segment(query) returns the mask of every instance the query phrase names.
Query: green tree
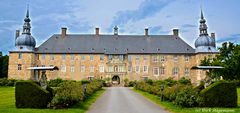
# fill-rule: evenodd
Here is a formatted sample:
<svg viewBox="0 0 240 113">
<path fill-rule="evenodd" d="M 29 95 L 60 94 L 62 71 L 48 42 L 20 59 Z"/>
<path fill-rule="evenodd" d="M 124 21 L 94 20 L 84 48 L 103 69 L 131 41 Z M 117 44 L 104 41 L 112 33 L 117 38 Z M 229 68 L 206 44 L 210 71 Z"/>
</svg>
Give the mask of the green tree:
<svg viewBox="0 0 240 113">
<path fill-rule="evenodd" d="M 217 66 L 221 66 L 225 67 L 223 69 L 213 70 L 208 74 L 213 78 L 215 78 L 221 76 L 226 80 L 240 80 L 240 70 L 239 72 L 240 66 L 240 45 L 231 43 L 232 42 L 226 42 L 224 43 L 223 43 L 221 48 L 219 48 L 219 54 L 215 57 L 211 63 L 209 59 L 205 59 L 201 61 L 201 65 L 205 65 L 210 66 L 208 65 Z"/>
<path fill-rule="evenodd" d="M 3 56 L 1 51 L 0 54 L 0 78 L 2 78 L 7 77 L 8 71 L 8 62 L 9 56 L 7 55 Z"/>
</svg>

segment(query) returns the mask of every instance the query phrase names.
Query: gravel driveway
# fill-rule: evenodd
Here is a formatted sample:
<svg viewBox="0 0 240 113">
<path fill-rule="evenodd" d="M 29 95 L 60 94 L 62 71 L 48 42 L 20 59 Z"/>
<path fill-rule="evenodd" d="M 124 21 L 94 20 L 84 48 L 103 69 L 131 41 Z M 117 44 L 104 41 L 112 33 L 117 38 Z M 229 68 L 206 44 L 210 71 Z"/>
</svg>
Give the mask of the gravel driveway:
<svg viewBox="0 0 240 113">
<path fill-rule="evenodd" d="M 140 95 L 134 92 L 130 89 L 125 87 L 111 87 L 106 89 L 108 90 L 92 105 L 87 113 L 168 113 L 168 112 L 160 108 L 160 107 L 153 103 L 149 101 Z"/>
</svg>

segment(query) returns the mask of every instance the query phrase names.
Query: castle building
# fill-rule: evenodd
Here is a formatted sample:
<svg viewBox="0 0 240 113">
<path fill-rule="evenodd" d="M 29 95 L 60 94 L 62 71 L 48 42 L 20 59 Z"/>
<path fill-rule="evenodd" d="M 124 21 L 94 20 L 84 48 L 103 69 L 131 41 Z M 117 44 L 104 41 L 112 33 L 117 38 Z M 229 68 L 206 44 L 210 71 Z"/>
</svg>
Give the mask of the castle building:
<svg viewBox="0 0 240 113">
<path fill-rule="evenodd" d="M 97 78 L 102 79 L 108 78 L 114 82 L 118 83 L 122 83 L 124 79 L 134 80 L 155 79 L 165 79 L 171 77 L 176 80 L 182 78 L 180 77 L 190 78 L 193 83 L 197 83 L 205 77 L 204 71 L 198 70 L 193 70 L 192 67 L 199 65 L 204 58 L 212 58 L 218 53 L 215 42 L 215 34 L 211 32 L 211 36 L 208 35 L 206 22 L 202 10 L 201 11 L 200 25 L 199 28 L 200 33 L 195 42 L 195 49 L 182 40 L 179 34 L 179 29 L 173 29 L 173 35 L 150 35 L 146 27 L 144 35 L 120 35 L 118 32 L 118 28 L 116 25 L 113 30 L 113 34 L 101 34 L 99 28 L 95 28 L 95 34 L 67 34 L 67 28 L 62 28 L 60 34 L 54 34 L 47 40 L 38 47 L 36 47 L 36 40 L 31 34 L 31 27 L 30 23 L 29 10 L 27 10 L 26 18 L 24 20 L 23 30 L 21 34 L 19 30 L 16 31 L 15 44 L 16 49 L 9 52 L 9 63 L 8 78 L 17 79 L 30 79 L 37 80 L 40 74 L 28 68 L 35 67 L 51 67 L 55 66 L 59 68 L 59 70 L 47 71 L 47 79 L 53 79 L 60 78 L 70 80 L 74 80 L 93 79 Z"/>
</svg>

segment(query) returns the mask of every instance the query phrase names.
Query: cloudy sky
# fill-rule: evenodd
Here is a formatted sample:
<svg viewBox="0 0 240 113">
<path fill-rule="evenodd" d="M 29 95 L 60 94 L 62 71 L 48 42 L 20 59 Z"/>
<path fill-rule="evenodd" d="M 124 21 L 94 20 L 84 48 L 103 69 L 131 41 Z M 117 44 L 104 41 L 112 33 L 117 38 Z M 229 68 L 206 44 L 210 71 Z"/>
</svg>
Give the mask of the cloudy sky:
<svg viewBox="0 0 240 113">
<path fill-rule="evenodd" d="M 240 0 L 37 0 L 0 0 L 0 51 L 4 51 L 4 54 L 8 54 L 8 51 L 14 49 L 15 30 L 18 29 L 22 31 L 23 20 L 26 14 L 27 3 L 29 5 L 32 30 L 32 34 L 37 41 L 37 46 L 38 46 L 54 34 L 59 34 L 61 27 L 68 27 L 68 33 L 81 34 L 93 34 L 95 26 L 100 27 L 100 33 L 109 34 L 113 34 L 113 28 L 115 25 L 119 26 L 120 34 L 136 34 L 140 35 L 144 33 L 144 28 L 148 27 L 150 31 L 150 34 L 171 34 L 173 28 L 179 28 L 181 37 L 194 48 L 194 42 L 198 36 L 198 29 L 200 14 L 200 7 L 203 6 L 204 15 L 207 20 L 208 30 L 210 32 L 215 32 L 217 37 L 217 45 L 221 45 L 222 42 L 229 41 L 236 43 L 240 43 Z"/>
</svg>

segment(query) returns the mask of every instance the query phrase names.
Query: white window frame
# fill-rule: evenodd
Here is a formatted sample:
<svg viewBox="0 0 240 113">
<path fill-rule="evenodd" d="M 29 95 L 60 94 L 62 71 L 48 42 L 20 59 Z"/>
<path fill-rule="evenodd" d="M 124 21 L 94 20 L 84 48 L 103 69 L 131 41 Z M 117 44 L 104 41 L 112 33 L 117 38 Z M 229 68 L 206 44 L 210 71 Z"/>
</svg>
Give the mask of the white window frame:
<svg viewBox="0 0 240 113">
<path fill-rule="evenodd" d="M 152 61 L 154 62 L 158 62 L 158 56 L 154 55 Z"/>
<path fill-rule="evenodd" d="M 73 54 L 71 54 L 71 60 L 75 60 L 75 55 Z"/>
<path fill-rule="evenodd" d="M 132 55 L 128 55 L 128 62 L 131 62 L 132 60 Z"/>
<path fill-rule="evenodd" d="M 104 66 L 100 65 L 99 68 L 99 72 L 103 73 L 104 71 Z"/>
<path fill-rule="evenodd" d="M 22 53 L 19 53 L 18 55 L 18 59 L 22 59 Z"/>
<path fill-rule="evenodd" d="M 94 72 L 94 66 L 91 65 L 90 68 L 90 72 Z"/>
<path fill-rule="evenodd" d="M 173 75 L 178 75 L 179 73 L 179 68 L 178 67 L 174 67 L 173 70 Z"/>
<path fill-rule="evenodd" d="M 42 60 L 45 60 L 46 55 L 44 54 L 42 54 L 41 57 Z"/>
<path fill-rule="evenodd" d="M 90 55 L 90 61 L 94 61 L 94 55 Z"/>
<path fill-rule="evenodd" d="M 100 61 L 104 61 L 104 54 L 101 54 L 100 57 Z"/>
<path fill-rule="evenodd" d="M 85 66 L 83 65 L 81 65 L 80 70 L 80 72 L 85 72 Z"/>
<path fill-rule="evenodd" d="M 140 60 L 140 56 L 138 55 L 137 54 L 135 58 L 136 62 L 139 62 Z"/>
<path fill-rule="evenodd" d="M 74 69 L 74 65 L 71 65 L 70 68 L 70 72 L 74 72 L 75 70 Z"/>
<path fill-rule="evenodd" d="M 62 56 L 62 60 L 66 60 L 66 54 L 63 54 Z"/>
<path fill-rule="evenodd" d="M 108 69 L 109 72 L 113 72 L 113 66 L 109 66 Z"/>
<path fill-rule="evenodd" d="M 165 67 L 161 67 L 160 70 L 160 75 L 165 75 Z"/>
<path fill-rule="evenodd" d="M 158 76 L 159 76 L 159 67 L 153 67 L 153 75 Z M 156 70 L 157 73 L 155 73 Z"/>
<path fill-rule="evenodd" d="M 146 65 L 144 66 L 143 67 L 143 71 L 144 73 L 148 73 L 148 66 Z"/>
<path fill-rule="evenodd" d="M 135 68 L 135 72 L 138 73 L 140 73 L 140 66 L 136 66 Z"/>
<path fill-rule="evenodd" d="M 86 57 L 85 55 L 81 55 L 81 61 L 85 61 Z"/>
<path fill-rule="evenodd" d="M 132 66 L 128 66 L 128 72 L 132 72 Z"/>
<path fill-rule="evenodd" d="M 160 62 L 165 62 L 166 60 L 165 56 L 161 55 L 163 56 L 160 56 Z"/>
<path fill-rule="evenodd" d="M 65 65 L 61 65 L 61 72 L 66 72 L 66 66 Z"/>
</svg>

